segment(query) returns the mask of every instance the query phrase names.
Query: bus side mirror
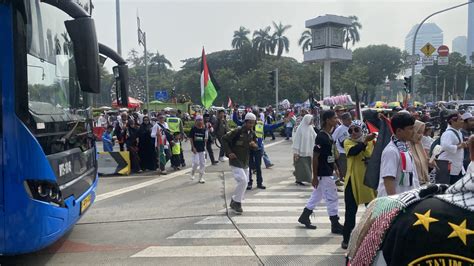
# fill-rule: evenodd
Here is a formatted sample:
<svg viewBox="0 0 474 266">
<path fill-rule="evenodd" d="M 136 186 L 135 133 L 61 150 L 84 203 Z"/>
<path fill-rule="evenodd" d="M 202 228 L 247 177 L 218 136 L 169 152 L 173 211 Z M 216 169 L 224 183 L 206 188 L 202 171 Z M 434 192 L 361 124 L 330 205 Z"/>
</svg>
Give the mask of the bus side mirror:
<svg viewBox="0 0 474 266">
<path fill-rule="evenodd" d="M 89 17 L 84 17 L 64 22 L 72 41 L 76 67 L 79 83 L 82 91 L 92 93 L 100 93 L 100 82 L 99 59 L 99 51 L 97 38 L 95 28 L 94 20 Z"/>
<path fill-rule="evenodd" d="M 129 75 L 128 77 L 128 66 L 126 65 L 118 65 L 114 67 L 113 68 L 113 72 L 116 83 L 116 88 L 117 102 L 117 106 L 128 107 L 129 102 L 128 101 Z"/>
</svg>

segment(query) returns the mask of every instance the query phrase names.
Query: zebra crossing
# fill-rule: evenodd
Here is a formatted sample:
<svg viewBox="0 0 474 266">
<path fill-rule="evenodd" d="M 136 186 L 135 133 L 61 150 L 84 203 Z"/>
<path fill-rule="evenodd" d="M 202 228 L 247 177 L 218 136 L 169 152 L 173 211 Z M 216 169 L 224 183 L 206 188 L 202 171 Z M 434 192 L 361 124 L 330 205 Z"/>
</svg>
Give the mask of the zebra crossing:
<svg viewBox="0 0 474 266">
<path fill-rule="evenodd" d="M 171 258 L 182 257 L 195 258 L 218 257 L 249 257 L 257 255 L 261 257 L 284 256 L 319 256 L 338 257 L 343 263 L 345 251 L 340 248 L 342 237 L 331 233 L 330 222 L 324 201 L 314 210 L 314 215 L 311 219 L 313 223 L 319 227 L 315 230 L 308 230 L 297 222 L 299 216 L 311 192 L 311 187 L 295 186 L 293 178 L 280 182 L 264 191 L 259 191 L 253 194 L 248 193 L 243 204 L 244 213 L 240 215 L 230 214 L 231 220 L 225 215 L 226 209 L 219 210 L 216 215 L 202 218 L 194 223 L 191 228 L 186 228 L 166 237 L 170 241 L 185 240 L 186 245 L 174 245 L 150 246 L 132 255 L 131 258 Z M 339 215 L 343 224 L 344 210 L 343 193 L 339 193 Z M 242 239 L 243 234 L 251 246 L 243 242 L 236 244 L 236 239 Z M 358 219 L 362 215 L 363 209 L 358 212 Z M 205 241 L 210 241 L 211 245 L 207 245 Z"/>
</svg>

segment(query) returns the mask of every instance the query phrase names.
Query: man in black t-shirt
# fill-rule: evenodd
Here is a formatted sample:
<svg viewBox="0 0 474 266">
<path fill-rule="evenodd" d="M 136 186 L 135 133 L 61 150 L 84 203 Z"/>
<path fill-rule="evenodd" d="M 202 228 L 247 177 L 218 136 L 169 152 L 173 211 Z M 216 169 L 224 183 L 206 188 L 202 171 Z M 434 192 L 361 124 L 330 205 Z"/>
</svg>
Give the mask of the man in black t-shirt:
<svg viewBox="0 0 474 266">
<path fill-rule="evenodd" d="M 190 137 L 193 155 L 192 164 L 191 179 L 194 180 L 196 171 L 199 166 L 199 174 L 200 176 L 199 183 L 206 183 L 203 177 L 205 169 L 205 146 L 208 138 L 206 129 L 203 120 L 203 116 L 197 115 L 195 121 L 195 126 L 191 129 L 189 138 Z"/>
<path fill-rule="evenodd" d="M 313 191 L 298 221 L 309 229 L 316 229 L 316 226 L 311 224 L 310 218 L 309 218 L 317 204 L 324 198 L 327 205 L 327 209 L 331 223 L 331 232 L 337 234 L 342 234 L 343 226 L 339 223 L 338 210 L 338 199 L 337 188 L 334 181 L 335 180 L 334 171 L 338 177 L 339 175 L 338 170 L 335 166 L 335 162 L 337 154 L 335 143 L 330 133 L 337 124 L 337 117 L 334 111 L 330 110 L 323 113 L 321 119 L 323 124 L 323 128 L 317 136 L 315 142 L 313 157 L 313 177 L 312 184 L 315 189 Z"/>
</svg>

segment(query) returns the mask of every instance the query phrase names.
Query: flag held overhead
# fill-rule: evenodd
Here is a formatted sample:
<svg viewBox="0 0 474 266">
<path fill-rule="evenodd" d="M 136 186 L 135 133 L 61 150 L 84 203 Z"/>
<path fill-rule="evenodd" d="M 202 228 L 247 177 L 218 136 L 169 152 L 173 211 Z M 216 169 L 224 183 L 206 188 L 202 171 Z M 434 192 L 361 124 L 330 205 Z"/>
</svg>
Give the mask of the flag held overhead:
<svg viewBox="0 0 474 266">
<path fill-rule="evenodd" d="M 201 101 L 204 107 L 207 108 L 211 107 L 214 101 L 217 97 L 217 92 L 219 89 L 219 87 L 213 76 L 211 71 L 208 66 L 204 49 L 204 47 L 202 51 L 201 70 Z"/>
</svg>

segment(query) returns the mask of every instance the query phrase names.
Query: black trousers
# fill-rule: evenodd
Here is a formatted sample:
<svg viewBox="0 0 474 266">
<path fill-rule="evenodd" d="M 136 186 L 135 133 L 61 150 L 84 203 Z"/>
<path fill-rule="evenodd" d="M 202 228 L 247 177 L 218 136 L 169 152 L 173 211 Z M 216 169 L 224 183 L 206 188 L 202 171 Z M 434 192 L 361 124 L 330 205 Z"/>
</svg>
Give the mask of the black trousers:
<svg viewBox="0 0 474 266">
<path fill-rule="evenodd" d="M 180 145 L 181 149 L 180 154 L 180 161 L 182 166 L 184 167 L 185 163 L 185 161 L 183 151 L 183 146 L 181 141 L 180 140 Z"/>
<path fill-rule="evenodd" d="M 225 156 L 225 152 L 222 144 L 222 138 L 218 138 L 218 140 L 221 146 L 219 153 L 219 158 L 221 158 Z"/>
<path fill-rule="evenodd" d="M 257 185 L 262 185 L 263 183 L 262 170 L 261 171 L 262 158 L 263 154 L 261 149 L 256 151 L 251 150 L 250 153 L 249 164 L 250 168 L 249 175 L 249 180 L 248 185 L 250 186 L 253 184 L 252 171 L 254 169 L 256 170 L 257 180 Z"/>
<path fill-rule="evenodd" d="M 457 175 L 450 175 L 450 185 L 454 184 L 455 183 L 463 177 L 462 172 Z"/>
<path fill-rule="evenodd" d="M 354 197 L 350 178 L 349 181 L 344 192 L 345 212 L 345 219 L 343 231 L 343 241 L 347 243 L 350 239 L 350 235 L 355 226 L 356 222 L 356 216 L 358 208 L 358 206 Z"/>
<path fill-rule="evenodd" d="M 210 160 L 211 160 L 211 163 L 214 163 L 215 161 L 214 152 L 213 154 L 212 145 L 213 141 L 208 140 L 206 144 L 206 148 L 207 152 L 208 155 Z"/>
</svg>

